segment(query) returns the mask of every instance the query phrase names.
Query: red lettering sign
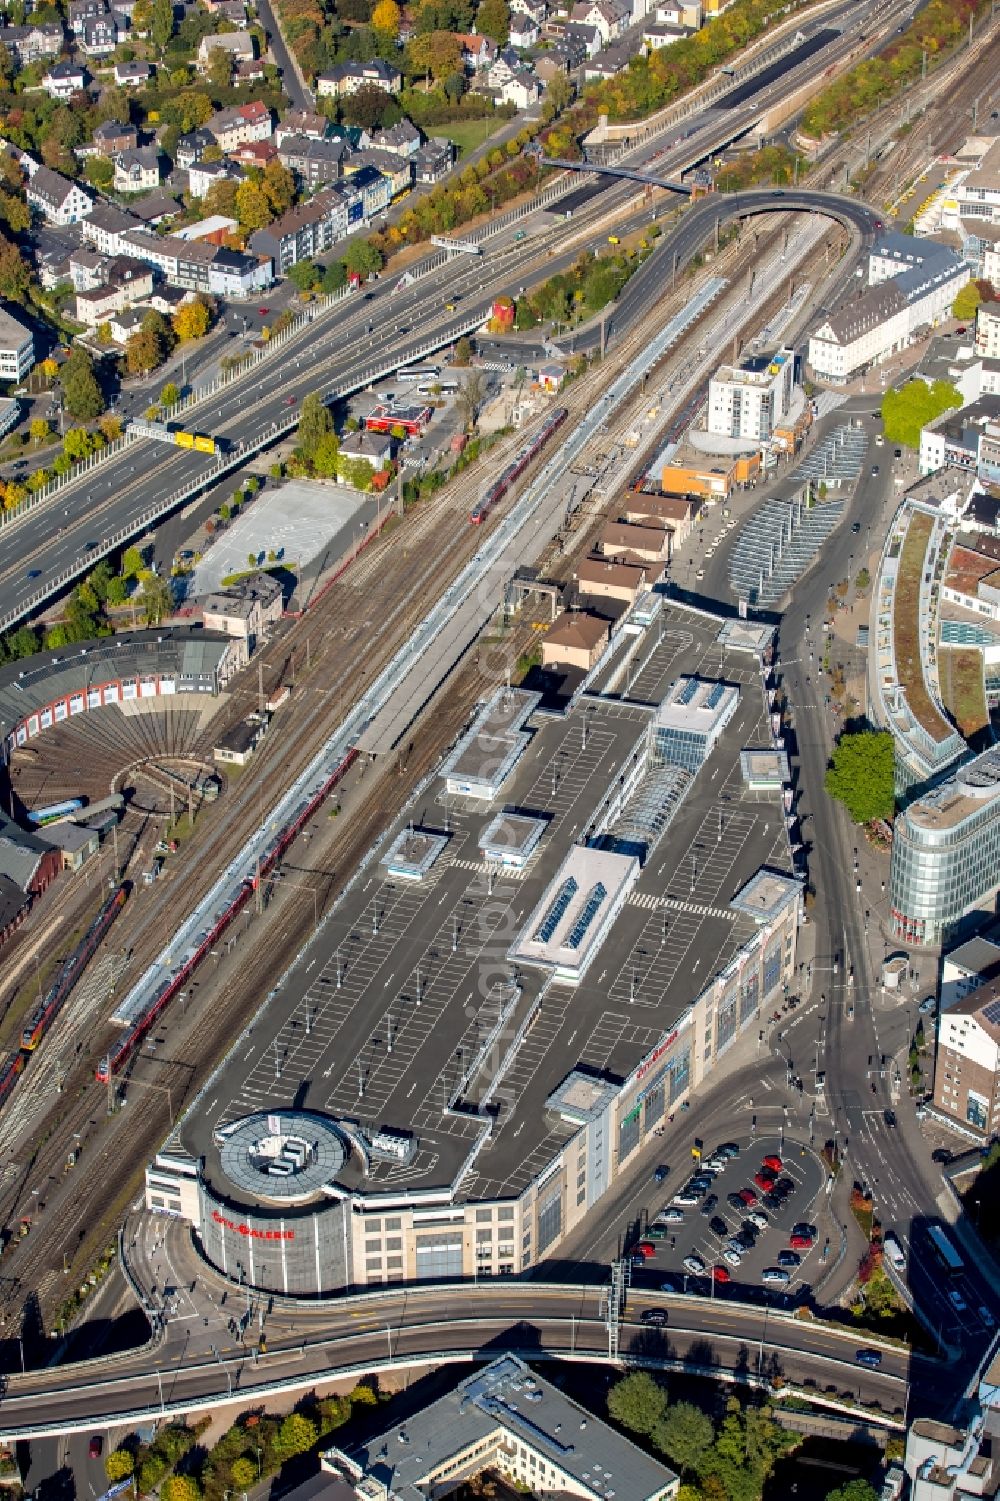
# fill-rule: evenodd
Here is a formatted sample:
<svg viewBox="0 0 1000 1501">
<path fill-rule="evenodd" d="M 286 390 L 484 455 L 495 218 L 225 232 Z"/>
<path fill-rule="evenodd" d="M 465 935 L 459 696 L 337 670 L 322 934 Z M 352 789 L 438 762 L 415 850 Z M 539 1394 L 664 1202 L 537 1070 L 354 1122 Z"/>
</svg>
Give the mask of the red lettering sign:
<svg viewBox="0 0 1000 1501">
<path fill-rule="evenodd" d="M 638 1068 L 635 1075 L 636 1081 L 641 1080 L 644 1076 L 666 1052 L 677 1039 L 679 1033 L 676 1028 Z"/>
<path fill-rule="evenodd" d="M 212 1215 L 213 1220 L 224 1227 L 247 1238 L 269 1241 L 290 1241 L 295 1239 L 295 1232 L 291 1230 L 267 1230 L 254 1227 L 244 1223 L 237 1223 L 227 1218 L 217 1210 L 213 1210 Z"/>
</svg>

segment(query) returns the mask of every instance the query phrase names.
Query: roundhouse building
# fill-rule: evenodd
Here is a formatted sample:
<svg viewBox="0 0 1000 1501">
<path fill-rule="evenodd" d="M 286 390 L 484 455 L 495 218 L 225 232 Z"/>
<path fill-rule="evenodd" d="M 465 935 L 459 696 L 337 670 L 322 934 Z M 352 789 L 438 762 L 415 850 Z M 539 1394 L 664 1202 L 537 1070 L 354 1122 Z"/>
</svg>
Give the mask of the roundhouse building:
<svg viewBox="0 0 1000 1501">
<path fill-rule="evenodd" d="M 657 624 L 619 640 L 643 667 L 633 674 L 615 657 L 594 667 L 568 716 L 545 716 L 537 695 L 501 688 L 365 862 L 309 946 L 283 976 L 266 975 L 270 996 L 146 1171 L 146 1206 L 188 1219 L 206 1257 L 234 1281 L 301 1297 L 398 1282 L 521 1275 L 554 1253 L 643 1153 L 661 1155 L 675 1115 L 742 1039 L 753 1047 L 760 1016 L 793 981 L 803 885 L 792 869 L 781 789 L 749 792 L 740 771 L 740 750 L 769 742 L 770 728 L 757 657 L 725 653 L 723 624 L 670 604 L 662 639 Z M 680 626 L 690 638 L 692 697 L 712 696 L 725 668 L 724 698 L 748 710 L 741 720 L 713 701 L 711 729 L 695 758 L 664 729 L 658 711 L 675 687 Z"/>
<path fill-rule="evenodd" d="M 5 761 L 14 750 L 51 728 L 82 713 L 105 707 L 122 707 L 136 701 L 187 695 L 218 695 L 241 665 L 238 643 L 222 635 L 194 628 L 141 631 L 87 641 L 15 661 L 0 669 L 0 737 Z"/>
</svg>

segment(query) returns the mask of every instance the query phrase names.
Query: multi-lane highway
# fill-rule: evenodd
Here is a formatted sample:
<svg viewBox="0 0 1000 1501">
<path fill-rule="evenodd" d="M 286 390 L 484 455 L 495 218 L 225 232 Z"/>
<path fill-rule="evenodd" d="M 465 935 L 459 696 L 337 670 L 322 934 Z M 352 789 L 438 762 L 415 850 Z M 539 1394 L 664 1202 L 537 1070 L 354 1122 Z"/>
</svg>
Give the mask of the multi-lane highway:
<svg viewBox="0 0 1000 1501">
<path fill-rule="evenodd" d="M 485 255 L 437 266 L 400 291 L 389 277 L 322 316 L 237 382 L 193 410 L 191 423 L 219 438 L 225 451 L 260 444 L 291 425 L 302 396 L 317 389 L 331 395 L 356 390 L 434 346 L 443 347 L 486 318 L 492 298 L 502 291 L 516 296 L 524 285 L 567 268 L 583 249 L 596 249 L 605 241 L 599 225 L 635 198 L 636 184 L 616 181 L 565 223 L 538 219 L 525 241 L 515 242 L 513 226 L 484 242 Z M 0 621 L 6 625 L 26 616 L 109 549 L 112 540 L 141 532 L 151 511 L 199 480 L 211 481 L 216 466 L 207 458 L 143 439 L 0 531 Z M 692 117 L 666 147 L 659 138 L 623 155 L 622 165 L 654 168 L 666 179 L 683 171 L 747 129 L 759 113 L 793 83 L 816 75 L 856 43 L 867 18 L 878 16 L 881 31 L 899 9 L 883 2 L 877 6 L 840 6 L 802 27 L 803 40 L 777 80 L 766 70 Z M 672 233 L 663 237 L 643 272 L 626 290 L 611 320 L 616 332 L 643 315 L 662 288 L 666 273 L 678 274 L 712 232 L 716 219 L 782 209 L 824 212 L 828 207 L 870 234 L 876 221 L 868 209 L 852 200 L 806 195 L 754 194 L 692 206 Z"/>
</svg>

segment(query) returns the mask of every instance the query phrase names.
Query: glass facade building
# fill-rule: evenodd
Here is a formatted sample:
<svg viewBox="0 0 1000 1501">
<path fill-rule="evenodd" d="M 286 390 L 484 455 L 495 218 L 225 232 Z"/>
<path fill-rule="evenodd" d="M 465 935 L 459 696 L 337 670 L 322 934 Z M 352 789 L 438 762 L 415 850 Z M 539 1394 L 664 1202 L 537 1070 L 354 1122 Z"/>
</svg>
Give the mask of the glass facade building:
<svg viewBox="0 0 1000 1501">
<path fill-rule="evenodd" d="M 890 878 L 890 916 L 893 935 L 905 943 L 938 948 L 967 913 L 990 902 L 1000 889 L 1000 747 L 996 747 L 963 766 L 955 775 L 914 802 L 895 822 Z"/>
</svg>

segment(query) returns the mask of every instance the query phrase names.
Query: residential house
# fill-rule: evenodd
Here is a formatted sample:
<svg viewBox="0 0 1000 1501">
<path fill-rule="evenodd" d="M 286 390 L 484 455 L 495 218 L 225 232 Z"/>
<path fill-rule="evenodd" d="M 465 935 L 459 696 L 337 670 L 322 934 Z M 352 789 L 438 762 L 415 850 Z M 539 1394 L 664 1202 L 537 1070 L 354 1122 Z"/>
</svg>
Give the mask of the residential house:
<svg viewBox="0 0 1000 1501">
<path fill-rule="evenodd" d="M 393 440 L 390 434 L 369 431 L 363 427 L 353 433 L 345 432 L 340 440 L 339 451 L 340 458 L 348 462 L 362 461 L 368 463 L 375 473 L 384 470 L 392 459 Z M 350 480 L 347 474 L 338 470 L 338 482 L 343 485 L 349 484 Z"/>
<path fill-rule="evenodd" d="M 265 76 L 265 64 L 262 58 L 242 59 L 236 65 L 234 80 L 237 86 L 262 81 Z"/>
<path fill-rule="evenodd" d="M 402 78 L 398 69 L 380 59 L 365 63 L 349 62 L 341 64 L 319 75 L 316 80 L 316 92 L 318 97 L 329 97 L 342 98 L 352 95 L 365 87 L 377 87 L 390 94 L 398 94 L 402 85 Z"/>
<path fill-rule="evenodd" d="M 205 150 L 209 147 L 214 147 L 217 143 L 213 134 L 207 128 L 201 127 L 178 137 L 174 154 L 176 166 L 187 171 L 192 165 L 202 160 Z"/>
<path fill-rule="evenodd" d="M 158 224 L 167 218 L 171 218 L 180 211 L 181 206 L 179 201 L 161 188 L 153 190 L 134 204 L 133 211 L 136 217 L 145 225 Z"/>
<path fill-rule="evenodd" d="M 269 259 L 258 254 L 246 255 L 216 245 L 207 240 L 192 240 L 177 236 L 158 236 L 144 230 L 131 232 L 123 237 L 130 253 L 158 268 L 169 285 L 191 292 L 238 298 L 255 295 L 272 283 L 273 271 Z"/>
<path fill-rule="evenodd" d="M 19 383 L 30 373 L 34 363 L 33 334 L 31 330 L 4 307 L 0 312 L 0 381 Z"/>
<path fill-rule="evenodd" d="M 77 44 L 87 57 L 99 59 L 110 56 L 116 49 L 119 39 L 119 27 L 112 11 L 106 11 L 85 21 Z"/>
<path fill-rule="evenodd" d="M 570 66 L 571 71 L 588 59 L 595 57 L 602 47 L 602 37 L 599 28 L 590 24 L 581 22 L 570 22 L 565 25 L 560 39 L 563 45 L 570 50 L 570 56 L 576 59 Z"/>
<path fill-rule="evenodd" d="M 106 0 L 70 0 L 66 9 L 67 25 L 71 33 L 75 36 L 80 35 L 87 20 L 95 18 L 107 12 Z"/>
<path fill-rule="evenodd" d="M 320 190 L 309 202 L 293 208 L 264 228 L 256 231 L 250 237 L 249 246 L 254 255 L 271 257 L 278 275 L 284 275 L 297 262 L 318 256 L 329 250 L 347 234 L 349 223 L 360 221 L 363 213 L 363 204 L 359 193 L 354 216 L 346 196 L 335 187 Z"/>
<path fill-rule="evenodd" d="M 935 242 L 889 232 L 874 245 L 869 256 L 868 285 L 851 294 L 819 324 L 808 340 L 808 362 L 817 377 L 837 382 L 849 381 L 854 375 L 909 345 L 918 330 L 933 326 L 949 315 L 956 293 L 970 280 L 970 269 L 951 249 Z"/>
<path fill-rule="evenodd" d="M 212 52 L 216 50 L 223 51 L 229 54 L 231 63 L 236 64 L 241 61 L 253 59 L 256 55 L 256 49 L 253 37 L 246 31 L 236 31 L 229 33 L 213 34 L 203 38 L 199 46 L 197 57 L 197 66 L 202 71 L 206 71 L 210 62 Z"/>
<path fill-rule="evenodd" d="M 627 42 L 607 47 L 586 63 L 584 69 L 585 81 L 610 79 L 616 76 L 627 68 L 631 59 L 635 54 L 631 45 Z"/>
<path fill-rule="evenodd" d="M 509 41 L 511 46 L 520 49 L 530 48 L 538 42 L 541 34 L 541 28 L 537 19 L 528 12 L 511 13 L 509 28 Z"/>
<path fill-rule="evenodd" d="M 401 164 L 398 158 L 388 157 L 387 153 L 363 152 L 352 158 L 347 169 L 351 187 L 361 195 L 364 218 L 369 221 L 388 207 L 393 197 L 412 181 L 410 163 Z M 371 160 L 377 158 L 388 158 L 388 167 L 384 161 Z"/>
<path fill-rule="evenodd" d="M 576 43 L 572 44 L 564 40 L 550 44 L 546 51 L 539 53 L 534 60 L 534 74 L 542 85 L 547 87 L 558 73 L 564 76 L 582 66 L 585 56 L 585 50 Z"/>
<path fill-rule="evenodd" d="M 273 133 L 273 121 L 269 108 L 259 100 L 218 111 L 206 122 L 206 126 L 223 152 L 234 151 L 239 145 L 269 139 Z"/>
<path fill-rule="evenodd" d="M 132 88 L 145 86 L 153 78 L 153 69 L 149 63 L 138 61 L 116 63 L 114 69 L 114 78 L 116 86 Z"/>
<path fill-rule="evenodd" d="M 700 29 L 703 20 L 701 0 L 659 0 L 655 8 L 655 23 L 670 25 L 692 31 Z"/>
<path fill-rule="evenodd" d="M 278 157 L 278 146 L 273 139 L 244 143 L 229 154 L 230 161 L 243 168 L 250 167 L 263 171 L 270 162 Z"/>
<path fill-rule="evenodd" d="M 239 30 L 245 30 L 249 23 L 249 14 L 244 0 L 215 0 L 215 12 Z"/>
<path fill-rule="evenodd" d="M 511 47 L 507 47 L 498 52 L 488 72 L 487 79 L 490 88 L 496 90 L 500 88 L 503 83 L 513 77 L 522 66 L 521 61 L 516 51 Z"/>
<path fill-rule="evenodd" d="M 189 191 L 193 197 L 202 198 L 215 183 L 227 180 L 238 182 L 244 178 L 243 170 L 231 161 L 208 162 L 202 161 L 188 168 Z"/>
<path fill-rule="evenodd" d="M 324 115 L 315 111 L 303 110 L 293 110 L 288 113 L 273 130 L 274 142 L 280 148 L 284 139 L 293 136 L 319 140 L 328 138 L 331 133 L 331 121 Z"/>
<path fill-rule="evenodd" d="M 589 671 L 599 659 L 609 639 L 610 629 L 608 621 L 584 611 L 574 611 L 560 615 L 550 628 L 542 641 L 542 668 L 570 667 Z"/>
<path fill-rule="evenodd" d="M 455 146 L 449 139 L 431 138 L 427 143 L 419 148 L 412 158 L 414 181 L 418 183 L 433 184 L 443 180 L 451 170 L 455 160 Z"/>
<path fill-rule="evenodd" d="M 91 144 L 97 154 L 112 158 L 120 152 L 138 149 L 138 132 L 133 125 L 114 120 L 101 122 L 94 131 Z"/>
<path fill-rule="evenodd" d="M 121 152 L 115 158 L 113 187 L 116 192 L 123 193 L 143 192 L 159 187 L 161 179 L 161 161 L 159 148 L 154 145 Z"/>
<path fill-rule="evenodd" d="M 89 192 L 60 174 L 44 166 L 39 166 L 26 184 L 26 196 L 29 206 L 38 210 L 49 224 L 64 226 L 80 222 L 90 214 L 94 206 L 94 200 Z"/>
<path fill-rule="evenodd" d="M 632 6 L 629 0 L 577 0 L 570 14 L 573 21 L 596 27 L 605 46 L 621 37 L 632 20 Z"/>
<path fill-rule="evenodd" d="M 412 159 L 422 143 L 421 131 L 406 118 L 389 127 L 385 127 L 372 131 L 370 139 L 373 148 L 387 152 L 408 160 Z"/>
<path fill-rule="evenodd" d="M 21 67 L 49 58 L 57 58 L 61 52 L 65 41 L 62 25 L 56 22 L 48 22 L 35 25 L 0 26 L 0 44 L 6 46 L 13 60 Z"/>
<path fill-rule="evenodd" d="M 278 157 L 282 164 L 293 173 L 301 184 L 310 188 L 337 181 L 343 175 L 345 158 L 349 155 L 349 149 L 343 140 L 327 140 L 310 138 L 305 136 L 287 136 L 278 149 Z"/>
<path fill-rule="evenodd" d="M 135 215 L 104 201 L 99 201 L 92 208 L 82 225 L 83 239 L 91 244 L 104 255 L 116 256 L 124 253 L 123 237 L 129 232 L 141 228 L 141 222 Z"/>
<path fill-rule="evenodd" d="M 274 271 L 272 259 L 266 255 L 248 254 L 223 247 L 216 247 L 215 255 L 208 266 L 208 290 L 210 295 L 225 298 L 231 301 L 255 297 L 274 282 Z"/>
<path fill-rule="evenodd" d="M 132 336 L 141 331 L 143 320 L 148 310 L 129 307 L 120 311 L 114 312 L 105 321 L 113 343 L 124 348 Z"/>
<path fill-rule="evenodd" d="M 455 39 L 461 44 L 463 64 L 466 71 L 470 73 L 486 72 L 492 65 L 497 55 L 497 44 L 491 37 L 474 33 L 469 34 L 455 33 Z"/>
<path fill-rule="evenodd" d="M 500 86 L 499 93 L 502 102 L 512 104 L 519 110 L 529 109 L 540 99 L 541 89 L 538 79 L 529 71 L 523 68 L 518 70 Z"/>
<path fill-rule="evenodd" d="M 84 244 L 72 252 L 66 263 L 66 279 L 70 282 L 76 292 L 84 292 L 105 285 L 111 258 L 88 245 Z"/>
<path fill-rule="evenodd" d="M 644 24 L 642 32 L 642 44 L 650 52 L 660 50 L 690 35 L 687 29 L 664 23 L 653 22 Z"/>
<path fill-rule="evenodd" d="M 76 300 L 76 320 L 89 328 L 96 328 L 116 314 L 145 301 L 153 291 L 154 275 L 152 266 L 131 258 L 116 258 L 109 264 L 106 284 L 78 293 Z"/>
<path fill-rule="evenodd" d="M 67 100 L 84 89 L 87 76 L 84 67 L 64 61 L 53 65 L 42 79 L 42 86 L 50 97 L 61 100 Z"/>
</svg>

